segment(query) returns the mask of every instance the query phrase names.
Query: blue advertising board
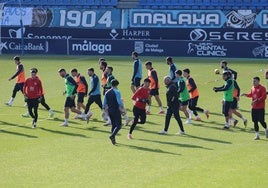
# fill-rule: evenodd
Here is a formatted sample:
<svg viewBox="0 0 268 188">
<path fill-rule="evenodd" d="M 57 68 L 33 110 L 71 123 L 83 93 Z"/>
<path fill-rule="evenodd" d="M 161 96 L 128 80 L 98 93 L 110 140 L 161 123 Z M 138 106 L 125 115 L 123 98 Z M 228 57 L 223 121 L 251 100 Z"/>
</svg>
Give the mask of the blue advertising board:
<svg viewBox="0 0 268 188">
<path fill-rule="evenodd" d="M 144 56 L 158 56 L 197 57 L 217 57 L 240 58 L 268 58 L 268 46 L 266 43 L 254 41 L 183 41 L 151 40 L 110 40 L 88 39 L 70 39 L 66 40 L 62 39 L 24 39 L 24 46 L 23 46 L 20 39 L 9 39 L 3 38 L 0 44 L 0 49 L 3 54 L 19 54 L 23 49 L 25 54 L 50 54 L 73 55 L 118 55 L 129 56 L 133 50 Z"/>
<path fill-rule="evenodd" d="M 114 29 L 89 29 L 87 30 L 79 28 L 76 29 L 72 28 L 50 28 L 26 27 L 21 28 L 19 27 L 2 27 L 2 37 L 7 37 L 16 39 L 20 39 L 22 36 L 22 32 L 24 38 L 33 39 L 65 39 L 65 40 L 73 38 L 98 39 L 113 39 L 142 40 L 180 40 L 203 41 L 264 41 L 268 41 L 268 29 L 235 29 L 219 28 L 213 29 L 209 28 L 205 29 L 179 28 L 181 29 L 167 28 L 158 29 L 150 28 Z"/>
<path fill-rule="evenodd" d="M 69 43 L 69 54 L 72 55 L 129 55 L 133 50 L 144 56 L 169 56 L 192 57 L 219 57 L 242 58 L 268 58 L 268 45 L 261 42 L 255 42 L 243 41 L 239 42 L 229 41 L 220 41 L 215 42 L 211 41 L 180 41 L 146 40 L 79 40 L 73 40 L 71 39 Z"/>
</svg>

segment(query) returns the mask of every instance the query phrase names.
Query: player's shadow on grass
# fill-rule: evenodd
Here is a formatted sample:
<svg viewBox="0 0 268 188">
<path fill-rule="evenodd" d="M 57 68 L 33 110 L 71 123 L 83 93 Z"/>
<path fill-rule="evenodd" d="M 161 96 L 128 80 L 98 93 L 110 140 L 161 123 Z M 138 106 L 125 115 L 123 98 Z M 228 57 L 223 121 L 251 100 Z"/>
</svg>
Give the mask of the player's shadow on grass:
<svg viewBox="0 0 268 188">
<path fill-rule="evenodd" d="M 97 132 L 103 133 L 107 134 L 108 132 L 108 134 L 111 133 L 110 129 L 111 129 L 110 125 L 108 128 L 107 126 L 108 130 L 106 130 L 98 129 L 101 127 L 93 126 L 95 127 L 91 127 L 87 128 L 87 130 Z"/>
<path fill-rule="evenodd" d="M 56 110 L 53 109 L 53 112 L 59 114 L 63 114 L 64 113 L 62 109 L 62 111 Z M 48 111 L 48 110 L 44 108 L 38 108 L 38 110 L 45 111 L 49 112 Z M 40 104 L 39 105 L 40 107 Z"/>
<path fill-rule="evenodd" d="M 146 129 L 145 128 L 145 127 L 136 126 L 135 129 L 136 130 L 141 131 L 147 133 L 154 134 L 158 134 L 158 132 L 157 131 L 153 131 Z M 146 126 L 146 128 L 147 128 L 147 127 Z"/>
<path fill-rule="evenodd" d="M 46 119 L 50 121 L 55 121 L 63 123 L 65 121 L 62 119 L 60 119 L 56 117 L 52 119 Z M 69 121 L 71 120 L 68 121 L 70 125 L 71 122 L 71 124 L 75 124 L 79 125 L 81 124 L 75 121 L 71 121 L 73 120 Z"/>
<path fill-rule="evenodd" d="M 165 151 L 160 149 L 148 148 L 139 146 L 131 145 L 123 144 L 119 143 L 121 144 L 116 145 L 120 147 L 121 146 L 127 147 L 131 149 L 139 150 L 149 152 L 164 154 L 178 155 L 182 155 L 177 153 Z"/>
<path fill-rule="evenodd" d="M 173 142 L 169 142 L 157 140 L 140 139 L 139 139 L 138 140 L 149 142 L 152 142 L 160 144 L 171 145 L 181 147 L 197 148 L 202 149 L 208 150 L 212 150 L 214 149 L 204 147 L 202 146 L 190 144 L 185 144 Z M 159 135 L 162 136 L 164 135 Z"/>
<path fill-rule="evenodd" d="M 209 115 L 221 116 L 224 117 L 222 113 L 213 112 L 209 112 Z"/>
<path fill-rule="evenodd" d="M 21 136 L 29 138 L 39 138 L 36 136 L 34 136 L 27 134 L 15 132 L 4 130 L 0 130 L 0 133 L 13 134 L 11 135 Z"/>
<path fill-rule="evenodd" d="M 196 136 L 192 135 L 188 135 L 188 133 L 186 136 L 191 138 L 198 139 L 210 142 L 214 142 L 224 144 L 232 144 L 232 142 L 225 141 L 216 139 L 209 138 Z"/>
<path fill-rule="evenodd" d="M 251 133 L 255 132 L 254 128 L 248 128 L 242 127 L 244 128 L 236 126 L 234 129 L 237 129 L 243 132 L 250 133 Z"/>
<path fill-rule="evenodd" d="M 33 129 L 30 127 L 24 126 L 17 124 L 12 123 L 3 121 L 0 121 L 0 124 L 5 125 L 17 127 L 22 128 L 29 129 Z"/>
<path fill-rule="evenodd" d="M 144 123 L 143 125 L 146 126 L 146 124 L 153 125 L 158 125 L 160 124 L 150 121 L 146 121 L 145 125 Z M 137 124 L 141 126 L 143 126 L 141 124 Z"/>
<path fill-rule="evenodd" d="M 92 118 L 91 120 L 90 118 L 89 125 L 91 123 L 95 123 L 93 122 L 98 123 L 104 123 L 102 124 L 106 123 L 102 120 L 100 120 L 96 118 Z"/>
<path fill-rule="evenodd" d="M 225 126 L 221 123 L 215 122 L 216 121 L 212 121 L 210 122 L 205 122 L 208 124 L 213 124 L 211 126 L 202 124 L 201 126 L 204 127 L 213 129 L 225 131 L 234 132 L 234 130 L 230 128 L 231 129 L 226 130 L 222 130 L 222 128 Z M 215 126 L 216 125 L 218 126 Z"/>
<path fill-rule="evenodd" d="M 40 128 L 41 130 L 56 134 L 59 134 L 69 136 L 73 136 L 77 137 L 88 138 L 88 136 L 82 134 L 72 133 L 61 131 L 57 130 L 53 130 L 41 127 Z"/>
</svg>

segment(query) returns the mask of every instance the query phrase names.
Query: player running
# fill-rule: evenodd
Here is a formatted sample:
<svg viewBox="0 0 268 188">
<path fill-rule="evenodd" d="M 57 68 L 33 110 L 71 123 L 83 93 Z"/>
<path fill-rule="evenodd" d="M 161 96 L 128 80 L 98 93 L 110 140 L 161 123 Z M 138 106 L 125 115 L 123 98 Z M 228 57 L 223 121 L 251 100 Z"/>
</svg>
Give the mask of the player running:
<svg viewBox="0 0 268 188">
<path fill-rule="evenodd" d="M 90 78 L 90 89 L 88 96 L 89 96 L 87 104 L 86 103 L 85 114 L 87 114 L 90 110 L 90 108 L 91 104 L 95 102 L 99 107 L 102 111 L 102 105 L 100 89 L 100 84 L 99 77 L 94 73 L 94 69 L 93 68 L 89 68 L 88 70 L 88 74 Z M 93 114 L 91 111 L 91 115 Z"/>
<path fill-rule="evenodd" d="M 124 114 L 125 112 L 122 101 L 121 100 L 121 94 L 117 87 L 119 84 L 119 82 L 115 79 L 114 78 L 111 82 L 112 88 L 108 90 L 105 94 L 103 103 L 102 108 L 103 110 L 107 109 L 108 111 L 108 113 L 111 119 L 112 128 L 111 131 L 110 139 L 113 145 L 117 144 L 116 143 L 116 141 L 115 137 L 121 128 L 122 124 L 121 118 L 121 114 Z"/>
<path fill-rule="evenodd" d="M 134 61 L 133 64 L 134 71 L 133 69 L 133 75 L 131 81 L 131 89 L 134 94 L 136 90 L 140 87 L 140 83 L 142 76 L 142 63 L 138 56 L 138 53 L 136 52 L 132 52 L 132 57 Z"/>
<path fill-rule="evenodd" d="M 259 140 L 260 139 L 259 132 L 259 128 L 258 123 L 259 121 L 265 130 L 265 134 L 267 139 L 268 137 L 268 130 L 267 125 L 265 121 L 265 101 L 267 96 L 266 93 L 266 88 L 260 84 L 260 78 L 258 77 L 254 77 L 253 80 L 253 85 L 250 92 L 248 94 L 244 93 L 241 95 L 247 97 L 252 98 L 252 104 L 251 102 L 252 108 L 251 113 L 253 124 L 254 122 L 254 129 L 256 133 L 255 140 Z"/>
<path fill-rule="evenodd" d="M 71 110 L 71 111 L 80 115 L 81 115 L 81 117 L 87 121 L 88 124 L 89 120 L 89 114 L 86 115 L 79 110 L 75 108 L 75 94 L 76 96 L 78 86 L 74 79 L 68 74 L 67 74 L 65 69 L 61 68 L 58 72 L 61 77 L 65 79 L 66 93 L 66 98 L 64 106 L 64 113 L 65 117 L 64 122 L 59 126 L 63 126 L 67 127 L 68 126 L 69 112 L 70 108 Z"/>
<path fill-rule="evenodd" d="M 159 96 L 159 87 L 160 87 L 156 70 L 152 67 L 152 62 L 149 61 L 145 63 L 145 66 L 148 71 L 148 77 L 150 80 L 150 97 L 149 95 L 150 104 L 151 104 L 151 100 L 152 96 L 154 96 L 157 102 L 160 109 L 159 113 L 157 114 L 164 114 L 165 112 L 163 108 L 162 103 Z M 148 106 L 146 113 L 149 114 L 150 114 L 150 109 L 151 105 L 149 105 Z"/>
<path fill-rule="evenodd" d="M 80 74 L 76 68 L 75 68 L 71 70 L 71 75 L 77 79 L 75 80 L 78 86 L 77 89 L 77 109 L 80 110 L 81 110 L 81 108 L 85 110 L 85 105 L 83 104 L 84 100 L 84 97 L 86 97 L 88 92 L 88 84 L 84 76 Z"/>
<path fill-rule="evenodd" d="M 266 70 L 264 75 L 266 80 L 268 80 L 268 70 Z M 267 82 L 267 87 L 265 88 L 268 88 L 268 84 Z M 268 95 L 268 90 L 267 93 Z"/>
<path fill-rule="evenodd" d="M 16 73 L 13 76 L 8 79 L 8 81 L 10 81 L 15 78 L 16 78 L 16 83 L 13 90 L 12 95 L 9 101 L 5 103 L 8 106 L 12 106 L 13 103 L 15 98 L 18 91 L 21 91 L 23 94 L 23 88 L 25 80 L 25 74 L 23 65 L 20 61 L 20 57 L 19 56 L 15 56 L 13 59 L 15 64 L 17 65 L 17 69 Z"/>
<path fill-rule="evenodd" d="M 169 75 L 172 80 L 172 82 L 177 83 L 178 80 L 176 76 L 176 70 L 178 70 L 177 66 L 176 65 L 173 61 L 172 57 L 167 57 L 166 60 L 167 65 L 169 65 Z"/>
<path fill-rule="evenodd" d="M 176 76 L 178 80 L 177 87 L 178 85 L 178 90 L 179 98 L 180 110 L 183 111 L 186 117 L 186 121 L 185 124 L 191 124 L 191 120 L 189 114 L 187 110 L 187 105 L 188 107 L 190 97 L 189 93 L 187 89 L 185 78 L 183 78 L 181 70 L 176 70 Z"/>
<path fill-rule="evenodd" d="M 44 93 L 45 95 L 44 88 L 42 91 L 42 94 L 40 98 L 39 97 L 39 102 L 41 103 L 44 108 L 45 106 L 45 108 L 49 113 L 49 118 L 53 118 L 54 114 L 54 111 L 50 108 L 48 104 L 46 103 Z M 29 111 L 28 111 L 24 114 L 22 114 L 22 117 L 30 117 Z M 36 74 L 38 73 L 38 69 L 36 68 L 34 68 L 30 69 L 36 72 Z M 35 76 L 41 80 L 37 75 Z"/>
<path fill-rule="evenodd" d="M 223 72 L 227 72 L 227 71 L 231 72 L 232 78 L 235 80 L 237 80 L 237 72 L 227 67 L 227 63 L 228 65 L 227 61 L 224 60 L 220 62 L 220 65 L 223 70 Z"/>
<path fill-rule="evenodd" d="M 188 91 L 190 95 L 190 98 L 188 108 L 192 111 L 195 116 L 195 120 L 197 121 L 201 121 L 201 119 L 198 114 L 197 111 L 202 112 L 207 116 L 205 117 L 209 118 L 209 111 L 201 108 L 197 106 L 199 96 L 199 92 L 197 88 L 197 86 L 194 80 L 190 75 L 190 71 L 188 68 L 183 70 L 183 75 L 186 79 L 186 83 Z"/>
<path fill-rule="evenodd" d="M 28 110 L 29 113 L 33 120 L 32 123 L 32 128 L 36 128 L 37 121 L 38 117 L 38 104 L 42 95 L 42 91 L 43 91 L 41 80 L 36 76 L 37 72 L 36 69 L 30 69 L 31 77 L 26 79 L 23 89 L 23 93 L 25 97 L 25 101 L 27 102 Z"/>
<path fill-rule="evenodd" d="M 234 85 L 233 100 L 231 108 L 231 113 L 236 115 L 238 117 L 242 119 L 245 127 L 247 126 L 247 119 L 243 117 L 243 115 L 237 111 L 238 107 L 238 103 L 240 94 L 240 88 L 236 81 L 237 80 L 232 80 L 234 81 Z M 238 122 L 238 120 L 233 117 L 233 114 L 231 117 L 231 121 L 233 121 L 234 125 L 233 123 L 234 128 L 237 124 Z"/>
<path fill-rule="evenodd" d="M 110 88 L 111 90 L 112 86 L 111 81 L 115 79 L 115 78 L 112 73 L 113 73 L 113 67 L 108 66 L 106 69 L 107 77 L 107 81 L 105 86 L 104 86 L 106 93 Z M 127 116 L 126 111 L 123 115 L 126 122 L 125 121 L 125 125 L 128 125 L 131 120 L 129 120 L 131 119 Z M 109 118 L 107 118 L 108 120 L 106 121 L 108 122 L 103 125 L 106 126 L 112 123 L 109 120 Z M 103 113 L 104 115 L 105 113 L 105 112 Z M 105 115 L 103 116 L 107 117 Z"/>
<path fill-rule="evenodd" d="M 107 76 L 107 80 L 105 85 L 104 86 L 105 93 L 110 89 L 112 88 L 111 81 L 116 78 L 113 76 L 113 67 L 109 66 L 107 66 L 105 71 Z"/>
<path fill-rule="evenodd" d="M 223 86 L 219 87 L 215 87 L 212 89 L 216 92 L 223 91 L 223 98 L 222 105 L 223 103 L 222 112 L 224 114 L 225 118 L 225 122 L 226 122 L 224 127 L 222 128 L 225 129 L 229 129 L 230 125 L 229 119 L 230 121 L 231 117 L 231 108 L 233 100 L 234 84 L 232 77 L 231 72 L 228 71 L 223 73 L 222 77 L 225 82 L 225 83 Z"/>
<path fill-rule="evenodd" d="M 150 92 L 149 86 L 151 81 L 149 80 L 151 79 L 145 78 L 142 87 L 138 88 L 132 97 L 132 99 L 134 102 L 133 111 L 134 119 L 132 124 L 128 135 L 128 139 L 132 139 L 132 133 L 138 123 L 140 124 L 144 124 L 146 120 L 146 114 L 145 107 L 146 109 L 146 104 L 149 104 L 150 102 L 149 98 Z M 140 122 L 139 120 L 140 118 Z"/>
<path fill-rule="evenodd" d="M 103 88 L 103 96 L 105 93 L 105 88 L 104 88 L 107 82 L 107 76 L 108 78 L 106 70 L 107 66 L 107 63 L 104 58 L 100 58 L 99 61 L 99 67 L 101 71 L 102 75 L 101 76 L 101 85 Z"/>
</svg>

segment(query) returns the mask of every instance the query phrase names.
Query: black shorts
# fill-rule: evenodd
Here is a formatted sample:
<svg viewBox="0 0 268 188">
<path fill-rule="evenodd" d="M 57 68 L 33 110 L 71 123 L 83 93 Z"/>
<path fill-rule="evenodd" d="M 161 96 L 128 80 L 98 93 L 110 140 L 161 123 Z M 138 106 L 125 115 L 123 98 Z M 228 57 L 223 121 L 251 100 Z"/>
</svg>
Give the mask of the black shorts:
<svg viewBox="0 0 268 188">
<path fill-rule="evenodd" d="M 91 104 L 95 102 L 97 104 L 100 106 L 102 106 L 101 95 L 90 95 L 88 99 L 87 105 L 91 106 Z"/>
<path fill-rule="evenodd" d="M 33 108 L 37 108 L 39 103 L 38 98 L 34 98 L 36 99 L 27 99 L 27 105 L 29 109 Z"/>
<path fill-rule="evenodd" d="M 70 107 L 68 108 L 76 107 L 75 104 L 75 100 L 73 99 L 70 98 L 72 97 L 67 97 L 65 101 L 65 103 L 64 107 Z"/>
<path fill-rule="evenodd" d="M 264 122 L 265 120 L 264 121 L 265 117 L 265 109 L 252 109 L 251 111 L 252 121 L 255 122 Z"/>
<path fill-rule="evenodd" d="M 233 103 L 232 101 L 231 109 L 237 109 L 238 107 L 238 103 L 237 98 L 233 98 Z"/>
<path fill-rule="evenodd" d="M 190 107 L 194 107 L 198 105 L 197 104 L 199 96 L 197 96 L 195 97 L 190 99 L 189 101 L 189 105 Z"/>
<path fill-rule="evenodd" d="M 158 88 L 156 89 L 151 89 L 150 91 L 150 95 L 153 96 L 159 95 L 159 89 Z"/>
<path fill-rule="evenodd" d="M 142 84 L 140 84 L 141 80 L 141 78 L 134 78 L 134 80 L 132 80 L 131 85 L 133 85 L 137 87 L 138 87 Z"/>
<path fill-rule="evenodd" d="M 84 102 L 84 98 L 86 94 L 81 92 L 78 92 L 77 95 L 78 99 L 77 97 L 77 103 L 83 103 Z"/>
<path fill-rule="evenodd" d="M 231 109 L 232 103 L 233 102 L 228 101 L 224 101 L 223 105 L 222 106 L 222 113 L 223 113 L 225 117 L 229 116 L 229 110 Z"/>
<path fill-rule="evenodd" d="M 146 110 L 144 109 L 139 108 L 135 106 L 133 108 L 133 113 L 134 117 L 137 117 L 137 119 L 140 119 L 140 122 L 145 122 L 146 120 Z"/>
<path fill-rule="evenodd" d="M 182 106 L 188 106 L 189 102 L 189 100 L 184 101 L 182 102 L 183 101 L 179 101 L 180 108 Z"/>
<path fill-rule="evenodd" d="M 23 91 L 23 89 L 24 83 L 16 83 L 14 87 L 14 91 L 17 91 L 15 92 L 19 91 Z"/>
</svg>

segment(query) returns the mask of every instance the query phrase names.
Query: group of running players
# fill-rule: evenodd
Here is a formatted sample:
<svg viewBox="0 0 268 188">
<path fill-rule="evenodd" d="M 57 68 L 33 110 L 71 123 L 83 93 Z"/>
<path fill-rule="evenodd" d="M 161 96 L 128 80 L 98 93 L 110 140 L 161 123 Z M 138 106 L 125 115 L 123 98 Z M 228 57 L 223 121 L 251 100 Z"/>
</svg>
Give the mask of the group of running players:
<svg viewBox="0 0 268 188">
<path fill-rule="evenodd" d="M 146 121 L 146 115 L 150 113 L 152 95 L 155 98 L 160 109 L 159 114 L 165 114 L 165 124 L 163 130 L 158 134 L 167 134 L 172 114 L 177 121 L 180 131 L 175 134 L 184 135 L 185 133 L 182 121 L 179 113 L 180 109 L 185 115 L 186 119 L 185 124 L 191 124 L 192 119 L 200 122 L 202 118 L 198 115 L 198 111 L 204 113 L 207 118 L 209 118 L 209 111 L 197 106 L 199 95 L 198 89 L 194 80 L 190 75 L 190 70 L 187 68 L 183 70 L 179 70 L 171 57 L 166 57 L 166 62 L 169 67 L 169 75 L 164 77 L 164 82 L 166 86 L 166 91 L 167 111 L 164 110 L 159 94 L 159 81 L 157 73 L 151 61 L 146 61 L 145 66 L 148 72 L 148 76 L 142 81 L 142 64 L 137 52 L 132 52 L 133 64 L 133 74 L 131 80 L 131 90 L 133 93 L 132 100 L 134 101 L 133 112 L 133 117 L 132 121 L 128 116 L 122 100 L 121 94 L 117 87 L 120 83 L 113 75 L 113 67 L 109 66 L 104 58 L 99 58 L 99 66 L 102 73 L 101 80 L 95 73 L 94 68 L 88 68 L 88 75 L 90 79 L 90 84 L 88 84 L 85 77 L 79 73 L 77 69 L 72 69 L 69 75 L 64 68 L 58 70 L 59 75 L 65 80 L 66 89 L 64 93 L 66 96 L 64 107 L 64 122 L 60 125 L 68 127 L 69 111 L 76 113 L 75 118 L 80 118 L 88 122 L 93 113 L 90 109 L 91 104 L 96 103 L 102 112 L 102 118 L 106 121 L 105 126 L 112 125 L 110 139 L 112 144 L 116 144 L 115 136 L 121 128 L 122 120 L 122 116 L 125 120 L 125 125 L 131 124 L 127 138 L 132 140 L 132 134 L 137 124 L 144 124 Z M 265 109 L 266 89 L 260 83 L 260 77 L 253 77 L 253 85 L 249 94 L 240 94 L 240 89 L 237 83 L 237 72 L 228 68 L 226 61 L 221 61 L 220 64 L 223 71 L 222 77 L 225 82 L 224 86 L 212 88 L 216 92 L 223 91 L 222 112 L 225 117 L 225 124 L 223 129 L 229 129 L 232 121 L 234 127 L 239 122 L 233 117 L 233 113 L 243 120 L 245 126 L 247 126 L 247 120 L 237 111 L 238 107 L 238 101 L 240 96 L 246 96 L 252 98 L 252 120 L 254 123 L 254 128 L 256 133 L 255 140 L 260 139 L 258 121 L 265 129 L 266 138 L 268 135 L 268 130 L 265 121 Z M 14 61 L 17 66 L 17 72 L 8 80 L 17 79 L 11 98 L 5 105 L 12 106 L 17 91 L 22 91 L 29 111 L 22 117 L 32 117 L 32 127 L 35 128 L 37 124 L 38 114 L 38 104 L 41 103 L 49 112 L 51 119 L 55 114 L 45 102 L 44 93 L 41 80 L 37 75 L 38 69 L 32 67 L 30 71 L 31 76 L 26 79 L 24 69 L 19 56 L 15 56 Z M 88 94 L 88 101 L 84 105 L 84 99 Z M 104 95 L 104 101 L 101 100 L 101 95 Z M 75 104 L 75 98 L 77 98 L 77 108 Z M 267 80 L 268 78 L 268 72 L 265 73 Z M 101 94 L 101 87 L 104 89 Z"/>
</svg>

